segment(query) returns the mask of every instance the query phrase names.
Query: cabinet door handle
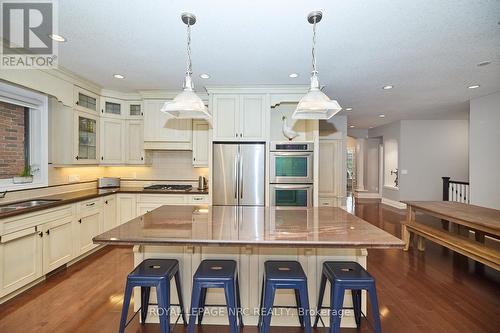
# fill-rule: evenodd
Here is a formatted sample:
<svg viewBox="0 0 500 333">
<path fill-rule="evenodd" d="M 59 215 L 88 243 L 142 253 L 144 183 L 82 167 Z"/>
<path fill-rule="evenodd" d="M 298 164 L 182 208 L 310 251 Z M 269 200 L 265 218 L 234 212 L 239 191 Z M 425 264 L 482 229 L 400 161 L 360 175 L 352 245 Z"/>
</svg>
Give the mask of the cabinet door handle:
<svg viewBox="0 0 500 333">
<path fill-rule="evenodd" d="M 240 133 L 240 139 L 242 137 L 242 133 Z"/>
<path fill-rule="evenodd" d="M 108 201 L 106 199 L 105 204 L 108 204 Z"/>
<path fill-rule="evenodd" d="M 238 133 L 235 133 L 235 137 L 238 137 Z"/>
<path fill-rule="evenodd" d="M 50 235 L 50 230 L 49 228 L 46 232 L 47 235 Z"/>
<path fill-rule="evenodd" d="M 145 160 L 144 159 L 144 157 L 141 157 L 141 161 Z"/>
<path fill-rule="evenodd" d="M 82 219 L 80 219 L 77 221 L 81 224 L 82 223 Z"/>
<path fill-rule="evenodd" d="M 104 113 L 104 109 L 102 109 L 101 112 Z"/>
<path fill-rule="evenodd" d="M 103 156 L 101 156 L 101 160 L 103 160 Z"/>
<path fill-rule="evenodd" d="M 75 104 L 78 105 L 79 105 L 79 101 L 76 101 Z"/>
<path fill-rule="evenodd" d="M 43 232 L 40 232 L 39 235 L 41 237 L 43 237 Z"/>
<path fill-rule="evenodd" d="M 77 159 L 75 160 L 79 160 L 79 157 L 78 156 L 74 157 Z"/>
</svg>

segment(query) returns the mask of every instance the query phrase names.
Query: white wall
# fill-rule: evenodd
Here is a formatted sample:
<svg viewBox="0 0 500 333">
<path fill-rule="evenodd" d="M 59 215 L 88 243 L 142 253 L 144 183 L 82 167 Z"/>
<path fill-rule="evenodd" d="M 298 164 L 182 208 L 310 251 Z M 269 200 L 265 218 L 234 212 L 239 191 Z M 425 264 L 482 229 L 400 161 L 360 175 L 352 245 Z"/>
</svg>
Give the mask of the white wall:
<svg viewBox="0 0 500 333">
<path fill-rule="evenodd" d="M 464 120 L 402 120 L 401 124 L 400 153 L 399 164 L 400 200 L 442 200 L 442 176 L 449 176 L 453 180 L 468 181 L 468 121 Z M 407 174 L 403 174 L 406 169 Z"/>
<path fill-rule="evenodd" d="M 470 159 L 469 163 L 470 173 L 470 177 L 471 203 L 482 206 L 496 209 L 500 209 L 500 91 L 490 95 L 470 100 Z"/>
<path fill-rule="evenodd" d="M 365 177 L 365 190 L 371 193 L 379 193 L 379 147 L 381 143 L 380 138 L 372 138 L 366 140 L 365 151 L 366 158 Z"/>
</svg>

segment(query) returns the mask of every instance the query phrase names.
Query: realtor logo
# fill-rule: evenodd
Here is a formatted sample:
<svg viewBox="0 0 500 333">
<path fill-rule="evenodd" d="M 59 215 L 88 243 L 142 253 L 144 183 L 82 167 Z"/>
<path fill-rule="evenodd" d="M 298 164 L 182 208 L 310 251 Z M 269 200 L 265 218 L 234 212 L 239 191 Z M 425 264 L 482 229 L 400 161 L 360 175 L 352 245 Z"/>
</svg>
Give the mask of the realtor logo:
<svg viewBox="0 0 500 333">
<path fill-rule="evenodd" d="M 57 66 L 57 44 L 49 37 L 54 33 L 56 18 L 56 3 L 47 0 L 43 1 L 32 0 L 30 1 L 14 1 L 1 1 L 1 14 L 2 22 L 1 26 L 2 48 L 0 68 L 5 69 L 9 69 L 53 68 Z"/>
</svg>

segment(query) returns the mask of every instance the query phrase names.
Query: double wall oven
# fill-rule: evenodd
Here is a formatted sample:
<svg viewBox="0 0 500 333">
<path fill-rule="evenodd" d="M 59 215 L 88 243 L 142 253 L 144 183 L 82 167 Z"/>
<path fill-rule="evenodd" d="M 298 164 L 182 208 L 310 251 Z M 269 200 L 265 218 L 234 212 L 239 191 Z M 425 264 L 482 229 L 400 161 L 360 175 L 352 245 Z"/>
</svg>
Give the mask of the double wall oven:
<svg viewBox="0 0 500 333">
<path fill-rule="evenodd" d="M 313 205 L 312 199 L 313 195 L 313 180 L 314 146 L 312 142 L 272 142 L 270 149 L 270 193 L 271 205 L 276 206 L 287 206 L 308 207 Z"/>
</svg>

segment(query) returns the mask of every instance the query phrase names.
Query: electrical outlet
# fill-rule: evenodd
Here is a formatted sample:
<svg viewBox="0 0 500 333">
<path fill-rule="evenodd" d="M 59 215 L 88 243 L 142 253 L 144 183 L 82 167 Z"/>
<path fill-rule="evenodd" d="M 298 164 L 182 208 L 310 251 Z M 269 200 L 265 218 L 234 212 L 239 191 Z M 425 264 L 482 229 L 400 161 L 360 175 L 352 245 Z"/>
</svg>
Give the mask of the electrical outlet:
<svg viewBox="0 0 500 333">
<path fill-rule="evenodd" d="M 68 176 L 68 180 L 71 184 L 71 182 L 79 182 L 80 180 L 80 176 L 78 175 L 70 175 Z"/>
</svg>

